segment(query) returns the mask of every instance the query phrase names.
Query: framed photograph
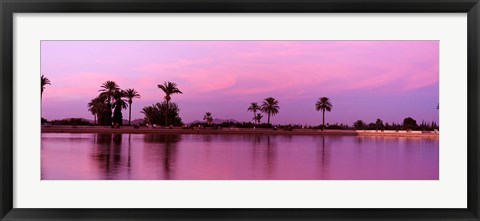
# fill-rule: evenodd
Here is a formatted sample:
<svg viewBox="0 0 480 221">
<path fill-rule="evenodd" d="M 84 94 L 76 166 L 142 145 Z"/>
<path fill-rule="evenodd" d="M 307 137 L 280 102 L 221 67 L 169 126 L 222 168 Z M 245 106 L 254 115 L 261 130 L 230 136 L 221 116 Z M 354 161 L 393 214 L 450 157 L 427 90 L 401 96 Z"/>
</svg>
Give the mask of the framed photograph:
<svg viewBox="0 0 480 221">
<path fill-rule="evenodd" d="M 478 108 L 479 80 L 479 0 L 385 1 L 209 1 L 205 0 L 165 1 L 15 1 L 1 0 L 1 94 L 2 98 L 1 131 L 0 220 L 113 220 L 136 220 L 143 219 L 176 220 L 218 219 L 225 220 L 397 219 L 408 220 L 479 220 Z"/>
</svg>

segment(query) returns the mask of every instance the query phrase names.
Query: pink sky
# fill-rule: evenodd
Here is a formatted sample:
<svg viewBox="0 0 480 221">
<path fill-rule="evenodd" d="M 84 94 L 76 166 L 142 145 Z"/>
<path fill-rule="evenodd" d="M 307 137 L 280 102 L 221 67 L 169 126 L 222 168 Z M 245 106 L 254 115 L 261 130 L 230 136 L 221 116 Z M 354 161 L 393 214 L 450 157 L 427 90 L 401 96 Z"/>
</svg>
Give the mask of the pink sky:
<svg viewBox="0 0 480 221">
<path fill-rule="evenodd" d="M 77 117 L 94 119 L 87 109 L 87 103 L 98 94 L 101 83 L 113 79 L 122 89 L 135 88 L 143 98 L 134 100 L 132 108 L 132 119 L 144 118 L 140 112 L 143 107 L 161 101 L 164 95 L 157 85 L 167 81 L 176 82 L 183 94 L 173 95 L 173 102 L 178 103 L 181 109 L 180 114 L 184 122 L 202 119 L 205 112 L 212 112 L 214 118 L 250 121 L 253 115 L 247 108 L 251 102 L 260 102 L 270 95 L 280 101 L 280 113 L 272 118 L 272 123 L 287 123 L 317 125 L 321 123 L 321 113 L 316 111 L 314 105 L 318 98 L 324 96 L 329 97 L 333 104 L 333 111 L 326 114 L 326 122 L 351 124 L 359 119 L 370 123 L 379 118 L 386 122 L 401 122 L 406 117 L 412 117 L 418 121 L 438 121 L 438 112 L 436 108 L 439 98 L 439 41 L 433 41 L 41 41 L 41 73 L 51 80 L 52 85 L 48 85 L 43 95 L 42 116 L 50 120 Z M 124 118 L 128 119 L 128 110 L 124 110 Z"/>
</svg>

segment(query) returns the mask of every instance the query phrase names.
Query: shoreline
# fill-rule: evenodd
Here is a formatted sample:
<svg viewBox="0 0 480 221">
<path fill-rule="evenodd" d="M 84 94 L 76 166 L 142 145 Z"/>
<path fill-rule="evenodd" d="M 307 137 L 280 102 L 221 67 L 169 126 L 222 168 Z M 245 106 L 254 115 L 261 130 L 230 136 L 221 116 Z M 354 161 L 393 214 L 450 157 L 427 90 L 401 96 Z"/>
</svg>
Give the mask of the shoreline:
<svg viewBox="0 0 480 221">
<path fill-rule="evenodd" d="M 106 126 L 58 126 L 46 125 L 41 127 L 41 133 L 110 133 L 143 134 L 211 134 L 215 135 L 220 134 L 244 134 L 267 135 L 328 135 L 351 136 L 363 136 L 386 137 L 406 137 L 429 138 L 439 138 L 439 133 L 430 131 L 426 132 L 418 131 L 387 131 L 363 130 L 330 130 L 308 129 L 294 129 L 290 131 L 281 129 L 273 130 L 275 129 L 255 128 L 223 128 L 219 129 L 207 128 L 149 128 L 145 127 L 135 128 L 132 126 L 123 126 L 120 128 L 113 128 Z"/>
</svg>

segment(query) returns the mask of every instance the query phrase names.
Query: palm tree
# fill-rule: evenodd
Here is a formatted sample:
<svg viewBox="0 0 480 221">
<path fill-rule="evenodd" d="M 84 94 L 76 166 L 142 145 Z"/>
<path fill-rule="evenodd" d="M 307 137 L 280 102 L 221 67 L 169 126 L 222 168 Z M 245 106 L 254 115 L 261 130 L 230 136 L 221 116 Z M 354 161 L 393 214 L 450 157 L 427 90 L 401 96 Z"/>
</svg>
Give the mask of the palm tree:
<svg viewBox="0 0 480 221">
<path fill-rule="evenodd" d="M 252 102 L 248 108 L 247 111 L 252 111 L 253 113 L 253 118 L 255 122 L 256 115 L 256 111 L 259 110 L 260 110 L 260 106 L 255 102 Z"/>
<path fill-rule="evenodd" d="M 323 116 L 322 131 L 325 127 L 325 111 L 331 112 L 333 106 L 332 105 L 330 99 L 326 97 L 322 97 L 316 102 L 315 106 L 317 111 L 321 111 L 320 110 L 323 112 Z"/>
<path fill-rule="evenodd" d="M 105 81 L 101 86 L 102 89 L 99 90 L 99 92 L 102 92 L 101 95 L 104 96 L 108 99 L 107 101 L 107 105 L 110 106 L 111 106 L 111 99 L 118 90 L 120 90 L 119 86 L 113 81 Z"/>
<path fill-rule="evenodd" d="M 254 116 L 253 120 L 258 124 L 260 124 L 260 122 L 263 117 L 264 116 L 260 114 L 256 114 L 258 115 Z"/>
<path fill-rule="evenodd" d="M 180 107 L 174 102 L 170 102 L 168 106 L 168 113 L 169 125 L 178 126 L 182 125 L 183 124 L 181 119 L 179 116 Z M 167 108 L 166 101 L 164 101 L 160 103 L 157 103 L 153 105 L 156 111 L 157 111 L 153 122 L 157 124 L 162 125 L 164 124 L 164 120 L 163 116 L 164 116 L 167 110 Z"/>
<path fill-rule="evenodd" d="M 45 86 L 48 85 L 46 84 L 51 85 L 51 83 L 49 79 L 43 75 L 41 75 L 41 97 L 43 96 L 43 92 L 45 88 Z"/>
<path fill-rule="evenodd" d="M 131 125 L 131 110 L 133 99 L 134 98 L 139 98 L 141 97 L 139 93 L 134 89 L 126 89 L 125 92 L 125 96 L 128 100 L 129 108 L 129 125 Z"/>
<path fill-rule="evenodd" d="M 107 110 L 106 115 L 107 119 L 106 123 L 107 125 L 111 124 L 111 111 L 112 107 L 111 103 L 111 99 L 118 90 L 120 90 L 119 86 L 113 81 L 105 81 L 101 86 L 102 89 L 99 90 L 99 92 L 102 92 L 101 95 L 102 96 L 106 97 L 107 101 Z"/>
<path fill-rule="evenodd" d="M 262 103 L 261 108 L 260 110 L 263 112 L 268 114 L 268 124 L 270 124 L 270 116 L 272 116 L 278 114 L 279 112 L 280 107 L 279 106 L 279 101 L 275 99 L 272 97 L 268 97 L 267 99 L 266 97 Z"/>
<path fill-rule="evenodd" d="M 382 130 L 383 132 L 384 125 L 383 121 L 381 119 L 377 119 L 375 123 L 375 129 L 378 130 Z"/>
<path fill-rule="evenodd" d="M 88 109 L 94 116 L 94 121 L 96 125 L 100 120 L 101 116 L 106 109 L 105 102 L 105 98 L 101 96 L 97 96 L 97 97 L 91 100 L 88 104 Z M 98 122 L 97 120 L 98 118 Z"/>
<path fill-rule="evenodd" d="M 206 112 L 206 114 L 205 114 L 203 119 L 206 120 L 208 125 L 211 125 L 213 120 L 212 114 L 210 112 Z"/>
<path fill-rule="evenodd" d="M 362 129 L 363 129 L 367 126 L 366 123 L 361 120 L 356 120 L 358 121 L 355 121 L 353 125 L 355 129 L 359 130 Z"/>
<path fill-rule="evenodd" d="M 165 97 L 164 98 L 166 102 L 167 108 L 166 106 L 165 121 L 165 126 L 168 126 L 168 110 L 169 102 L 171 99 L 171 95 L 176 94 L 183 94 L 178 88 L 176 84 L 177 83 L 169 82 L 164 82 L 164 84 L 162 85 L 158 85 L 158 88 L 163 89 L 161 90 L 165 93 Z"/>
<path fill-rule="evenodd" d="M 112 108 L 121 107 L 119 108 L 126 109 L 128 107 L 128 103 L 127 105 L 128 100 L 124 99 L 126 98 L 126 95 L 125 91 L 121 90 L 119 90 L 115 92 L 113 96 L 114 100 L 113 101 Z"/>
<path fill-rule="evenodd" d="M 97 112 L 94 101 L 92 98 L 91 102 L 88 103 L 88 112 L 89 110 L 94 117 L 94 124 L 97 124 Z"/>
<path fill-rule="evenodd" d="M 154 106 L 147 106 L 143 108 L 141 112 L 142 113 L 145 115 L 145 120 L 146 120 L 148 124 L 152 125 L 153 121 L 153 120 L 155 116 L 156 111 Z"/>
<path fill-rule="evenodd" d="M 118 90 L 113 94 L 114 102 L 112 105 L 112 108 L 114 108 L 114 113 L 113 118 L 115 123 L 118 123 L 118 125 L 122 125 L 122 122 L 123 118 L 121 110 L 127 108 L 128 104 L 127 105 L 127 101 L 125 98 L 125 91 L 121 90 Z"/>
</svg>

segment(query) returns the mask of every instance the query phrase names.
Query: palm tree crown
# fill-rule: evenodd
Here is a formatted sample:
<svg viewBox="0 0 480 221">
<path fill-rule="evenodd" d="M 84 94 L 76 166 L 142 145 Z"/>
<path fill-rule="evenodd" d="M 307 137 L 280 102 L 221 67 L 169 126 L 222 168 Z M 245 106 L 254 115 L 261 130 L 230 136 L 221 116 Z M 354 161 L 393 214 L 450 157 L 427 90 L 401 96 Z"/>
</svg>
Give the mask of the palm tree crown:
<svg viewBox="0 0 480 221">
<path fill-rule="evenodd" d="M 129 106 L 129 123 L 131 126 L 131 108 L 133 100 L 133 98 L 139 98 L 142 96 L 134 89 L 126 89 L 125 92 L 125 96 L 127 99 Z"/>
<path fill-rule="evenodd" d="M 51 85 L 51 83 L 49 79 L 43 75 L 41 75 L 41 95 L 43 95 L 43 91 L 44 91 L 46 85 Z"/>
<path fill-rule="evenodd" d="M 110 106 L 111 102 L 111 98 L 113 97 L 116 92 L 120 90 L 119 86 L 113 81 L 105 81 L 101 86 L 102 89 L 99 90 L 99 92 L 102 92 L 101 95 L 107 97 L 108 106 Z"/>
<path fill-rule="evenodd" d="M 116 127 L 121 126 L 123 121 L 122 109 L 126 109 L 128 105 L 126 100 L 125 97 L 125 92 L 122 90 L 118 90 L 114 92 L 113 97 L 113 101 L 112 108 L 114 109 L 113 116 L 112 120 Z"/>
<path fill-rule="evenodd" d="M 147 122 L 147 123 L 151 125 L 155 116 L 155 112 L 156 112 L 154 107 L 152 106 L 147 106 L 143 108 L 141 112 L 142 113 L 145 115 L 145 119 Z"/>
<path fill-rule="evenodd" d="M 262 101 L 261 111 L 268 114 L 268 124 L 270 124 L 270 116 L 272 116 L 278 114 L 279 112 L 280 107 L 279 106 L 279 101 L 275 99 L 272 97 L 267 97 L 269 98 L 265 98 L 263 102 Z"/>
<path fill-rule="evenodd" d="M 106 110 L 105 97 L 99 96 L 98 96 L 97 97 L 91 100 L 88 104 L 88 109 L 94 116 L 94 120 L 96 125 L 97 123 L 97 118 L 99 122 L 102 116 L 105 110 Z"/>
<path fill-rule="evenodd" d="M 165 97 L 164 98 L 166 102 L 166 106 L 165 119 L 165 126 L 168 126 L 168 109 L 169 102 L 171 99 L 171 95 L 176 94 L 183 94 L 178 88 L 176 84 L 177 83 L 169 82 L 164 82 L 164 84 L 158 85 L 158 89 L 159 88 L 165 93 Z"/>
<path fill-rule="evenodd" d="M 141 98 L 141 95 L 134 89 L 126 89 L 125 92 L 125 96 L 128 100 L 128 102 L 130 105 L 133 101 L 133 98 Z"/>
<path fill-rule="evenodd" d="M 126 109 L 128 105 L 127 102 L 126 98 L 125 94 L 126 95 L 125 91 L 121 90 L 118 90 L 113 94 L 114 102 L 112 105 L 112 108 L 117 108 Z"/>
<path fill-rule="evenodd" d="M 104 114 L 105 115 L 104 117 L 106 121 L 103 123 L 106 125 L 111 125 L 112 121 L 112 98 L 115 99 L 114 97 L 115 93 L 120 90 L 120 88 L 116 82 L 112 81 L 105 81 L 100 87 L 102 88 L 98 91 L 101 92 L 99 96 L 105 97 L 105 98 L 107 102 L 107 109 Z"/>
<path fill-rule="evenodd" d="M 171 100 L 171 95 L 176 94 L 183 94 L 178 88 L 176 83 L 170 82 L 164 82 L 164 84 L 158 85 L 158 89 L 159 88 L 165 93 L 165 97 L 164 98 L 167 102 Z"/>
<path fill-rule="evenodd" d="M 248 108 L 247 111 L 249 111 L 253 112 L 254 120 L 255 122 L 256 112 L 258 110 L 260 110 L 260 106 L 255 102 L 252 102 Z"/>
<path fill-rule="evenodd" d="M 213 121 L 213 118 L 211 112 L 206 112 L 206 114 L 204 116 L 204 120 L 206 120 L 208 125 L 211 125 Z"/>
<path fill-rule="evenodd" d="M 367 126 L 366 123 L 361 120 L 358 120 L 354 122 L 353 126 L 354 128 L 359 130 L 362 129 L 363 129 Z"/>
<path fill-rule="evenodd" d="M 322 97 L 318 99 L 315 105 L 317 111 L 322 111 L 323 115 L 323 120 L 322 129 L 324 129 L 325 125 L 325 111 L 331 112 L 333 106 L 332 105 L 330 99 L 326 97 Z"/>
</svg>

